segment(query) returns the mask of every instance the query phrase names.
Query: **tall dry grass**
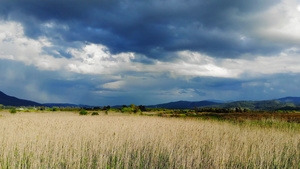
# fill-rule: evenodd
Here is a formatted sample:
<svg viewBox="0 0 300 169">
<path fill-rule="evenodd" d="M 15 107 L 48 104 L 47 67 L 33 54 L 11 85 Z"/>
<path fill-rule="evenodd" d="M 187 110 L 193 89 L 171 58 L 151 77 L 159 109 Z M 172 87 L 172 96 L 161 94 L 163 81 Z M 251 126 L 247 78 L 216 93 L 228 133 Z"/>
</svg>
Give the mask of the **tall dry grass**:
<svg viewBox="0 0 300 169">
<path fill-rule="evenodd" d="M 272 128 L 264 128 L 234 125 L 229 123 L 223 122 L 187 119 L 118 115 L 82 116 L 72 113 L 23 113 L 11 114 L 2 112 L 0 119 L 0 168 L 300 168 L 300 131 L 287 128 L 283 131 Z"/>
</svg>

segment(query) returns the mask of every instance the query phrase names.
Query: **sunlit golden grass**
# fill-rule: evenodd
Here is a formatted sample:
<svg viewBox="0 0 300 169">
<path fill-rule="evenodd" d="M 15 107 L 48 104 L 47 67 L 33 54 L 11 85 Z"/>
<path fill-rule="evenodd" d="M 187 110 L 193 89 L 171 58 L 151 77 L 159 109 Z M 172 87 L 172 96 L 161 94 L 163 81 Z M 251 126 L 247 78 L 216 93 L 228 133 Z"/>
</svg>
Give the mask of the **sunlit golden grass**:
<svg viewBox="0 0 300 169">
<path fill-rule="evenodd" d="M 230 123 L 206 120 L 151 117 L 132 115 L 120 115 L 79 116 L 79 114 L 59 112 L 55 113 L 23 113 L 11 114 L 7 112 L 1 112 L 0 123 L 0 168 L 300 168 L 300 131 L 291 129 L 280 130 L 273 128 L 265 128 L 243 125 L 235 125 Z"/>
</svg>

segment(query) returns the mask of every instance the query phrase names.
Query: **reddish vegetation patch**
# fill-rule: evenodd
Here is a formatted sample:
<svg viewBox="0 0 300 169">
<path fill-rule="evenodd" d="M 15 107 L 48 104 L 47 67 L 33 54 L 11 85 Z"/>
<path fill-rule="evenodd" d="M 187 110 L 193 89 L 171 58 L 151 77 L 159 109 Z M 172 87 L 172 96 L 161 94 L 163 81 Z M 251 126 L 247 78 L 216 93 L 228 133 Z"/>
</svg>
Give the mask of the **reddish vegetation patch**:
<svg viewBox="0 0 300 169">
<path fill-rule="evenodd" d="M 295 122 L 300 123 L 300 113 L 206 113 L 208 114 L 203 114 L 200 116 L 207 117 L 214 117 L 219 119 L 230 120 L 257 120 L 272 119 L 277 119 L 288 122 Z"/>
</svg>

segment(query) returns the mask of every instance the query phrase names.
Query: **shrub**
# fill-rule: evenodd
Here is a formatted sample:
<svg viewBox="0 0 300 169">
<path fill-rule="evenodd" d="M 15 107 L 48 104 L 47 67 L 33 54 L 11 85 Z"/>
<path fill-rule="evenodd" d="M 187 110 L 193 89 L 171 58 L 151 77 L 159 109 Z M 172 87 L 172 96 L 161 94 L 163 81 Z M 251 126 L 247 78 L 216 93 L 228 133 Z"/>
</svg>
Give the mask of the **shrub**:
<svg viewBox="0 0 300 169">
<path fill-rule="evenodd" d="M 14 108 L 10 110 L 10 114 L 11 113 L 13 114 L 17 112 L 15 108 Z"/>
<path fill-rule="evenodd" d="M 83 109 L 78 113 L 81 115 L 87 115 L 89 113 L 85 110 Z"/>
<path fill-rule="evenodd" d="M 97 112 L 94 112 L 90 115 L 94 116 L 92 115 L 99 115 L 99 113 Z"/>
<path fill-rule="evenodd" d="M 58 107 L 54 107 L 53 106 L 52 111 L 58 111 L 60 109 Z"/>
<path fill-rule="evenodd" d="M 43 111 L 45 110 L 45 106 L 42 106 L 38 108 L 38 110 Z"/>
<path fill-rule="evenodd" d="M 142 111 L 138 108 L 140 107 L 135 106 L 137 107 L 132 108 L 134 109 L 133 112 L 136 113 L 140 112 Z"/>
<path fill-rule="evenodd" d="M 112 108 L 108 109 L 108 111 L 113 112 L 119 112 L 121 110 L 119 109 L 115 108 Z"/>
<path fill-rule="evenodd" d="M 133 112 L 135 109 L 130 107 L 122 107 L 121 110 L 122 113 L 126 112 L 129 113 Z"/>
</svg>

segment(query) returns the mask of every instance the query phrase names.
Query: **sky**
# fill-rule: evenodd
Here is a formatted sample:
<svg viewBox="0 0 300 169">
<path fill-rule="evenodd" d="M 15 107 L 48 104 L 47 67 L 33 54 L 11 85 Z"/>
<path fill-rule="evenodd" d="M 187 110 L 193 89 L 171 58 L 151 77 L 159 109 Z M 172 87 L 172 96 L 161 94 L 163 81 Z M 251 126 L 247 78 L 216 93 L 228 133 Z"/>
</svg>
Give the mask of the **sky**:
<svg viewBox="0 0 300 169">
<path fill-rule="evenodd" d="M 254 0 L 250 1 L 230 0 L 113 0 L 0 0 L 0 91 L 10 95 L 43 103 L 65 103 L 84 104 L 100 106 L 107 105 L 139 104 L 147 105 L 182 100 L 190 101 L 213 100 L 266 100 L 289 96 L 300 96 L 300 0 Z"/>
</svg>

